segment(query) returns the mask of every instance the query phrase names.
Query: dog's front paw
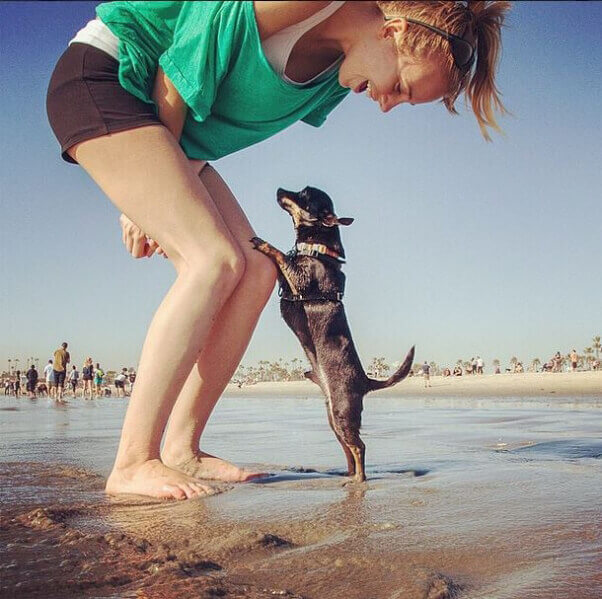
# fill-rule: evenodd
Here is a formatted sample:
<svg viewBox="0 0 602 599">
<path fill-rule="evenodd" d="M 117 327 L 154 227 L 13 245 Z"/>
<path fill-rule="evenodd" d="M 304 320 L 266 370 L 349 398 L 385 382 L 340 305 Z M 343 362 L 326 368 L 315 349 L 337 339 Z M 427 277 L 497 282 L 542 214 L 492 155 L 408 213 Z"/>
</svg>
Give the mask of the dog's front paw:
<svg viewBox="0 0 602 599">
<path fill-rule="evenodd" d="M 258 237 L 253 237 L 250 241 L 255 249 L 259 250 L 266 249 L 268 246 L 267 242 Z"/>
</svg>

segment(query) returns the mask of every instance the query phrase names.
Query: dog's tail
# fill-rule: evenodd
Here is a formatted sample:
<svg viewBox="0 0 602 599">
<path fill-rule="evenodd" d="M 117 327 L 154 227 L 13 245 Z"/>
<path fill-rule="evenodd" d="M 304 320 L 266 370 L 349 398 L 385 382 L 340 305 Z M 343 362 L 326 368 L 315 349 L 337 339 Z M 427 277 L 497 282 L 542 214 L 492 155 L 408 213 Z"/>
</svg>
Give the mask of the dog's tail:
<svg viewBox="0 0 602 599">
<path fill-rule="evenodd" d="M 412 346 L 407 355 L 404 361 L 396 372 L 392 376 L 385 380 L 377 380 L 368 378 L 368 392 L 386 388 L 395 385 L 406 377 L 410 371 L 413 362 L 415 351 L 415 346 Z"/>
</svg>

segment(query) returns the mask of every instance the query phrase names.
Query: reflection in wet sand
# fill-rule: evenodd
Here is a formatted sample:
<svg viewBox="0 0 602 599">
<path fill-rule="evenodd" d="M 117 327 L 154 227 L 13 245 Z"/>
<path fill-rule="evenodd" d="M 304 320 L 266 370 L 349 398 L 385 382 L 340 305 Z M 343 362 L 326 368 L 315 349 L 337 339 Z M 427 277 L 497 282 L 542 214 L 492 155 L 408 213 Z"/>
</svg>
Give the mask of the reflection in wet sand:
<svg viewBox="0 0 602 599">
<path fill-rule="evenodd" d="M 20 591 L 31 597 L 225 597 L 384 598 L 546 599 L 553 597 L 592 599 L 599 596 L 600 506 L 601 485 L 599 411 L 524 409 L 506 405 L 503 409 L 431 408 L 382 399 L 367 406 L 365 439 L 368 447 L 368 482 L 351 485 L 342 474 L 339 451 L 331 439 L 319 401 L 262 402 L 258 400 L 222 402 L 212 424 L 211 449 L 248 466 L 247 447 L 254 446 L 253 459 L 272 476 L 234 487 L 231 491 L 210 498 L 171 503 L 132 497 L 106 498 L 102 492 L 103 478 L 93 471 L 106 473 L 116 445 L 122 405 L 99 401 L 92 423 L 89 412 L 76 403 L 59 412 L 22 409 L 3 414 L 0 448 L 7 461 L 0 464 L 0 498 L 4 509 L 0 526 L 0 596 Z M 233 433 L 241 440 L 240 447 L 232 447 Z M 16 461 L 16 454 L 32 462 Z"/>
</svg>

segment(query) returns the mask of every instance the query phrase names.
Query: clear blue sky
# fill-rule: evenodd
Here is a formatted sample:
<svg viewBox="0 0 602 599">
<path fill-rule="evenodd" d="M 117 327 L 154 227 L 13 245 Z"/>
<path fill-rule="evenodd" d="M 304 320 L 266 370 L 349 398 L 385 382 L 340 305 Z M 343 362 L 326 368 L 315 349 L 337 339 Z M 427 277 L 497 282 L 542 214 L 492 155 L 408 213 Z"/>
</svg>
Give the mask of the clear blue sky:
<svg viewBox="0 0 602 599">
<path fill-rule="evenodd" d="M 450 117 L 442 105 L 402 106 L 383 116 L 366 97 L 348 97 L 319 130 L 300 124 L 263 143 L 214 163 L 244 206 L 259 235 L 286 250 L 293 242 L 291 220 L 274 203 L 277 187 L 296 189 L 311 183 L 331 193 L 340 216 L 354 216 L 356 221 L 342 232 L 348 258 L 346 307 L 355 339 L 364 362 L 379 354 L 392 362 L 401 358 L 413 342 L 417 345 L 417 359 L 451 363 L 480 353 L 490 365 L 492 358 L 546 358 L 557 350 L 583 349 L 602 328 L 602 278 L 600 274 L 602 229 L 600 104 L 602 81 L 600 69 L 602 4 L 598 2 L 516 2 L 505 33 L 499 85 L 512 116 L 503 121 L 505 135 L 485 144 L 470 113 Z M 61 341 L 66 340 L 78 365 L 87 353 L 107 368 L 136 365 L 147 324 L 175 275 L 165 259 L 132 260 L 121 244 L 117 211 L 80 168 L 63 162 L 45 117 L 45 89 L 54 64 L 75 32 L 94 16 L 95 2 L 4 2 L 0 4 L 1 161 L 0 264 L 0 369 L 6 368 L 8 358 L 38 357 L 42 365 Z M 242 363 L 303 356 L 298 343 L 279 316 L 278 301 L 274 293 Z"/>
</svg>

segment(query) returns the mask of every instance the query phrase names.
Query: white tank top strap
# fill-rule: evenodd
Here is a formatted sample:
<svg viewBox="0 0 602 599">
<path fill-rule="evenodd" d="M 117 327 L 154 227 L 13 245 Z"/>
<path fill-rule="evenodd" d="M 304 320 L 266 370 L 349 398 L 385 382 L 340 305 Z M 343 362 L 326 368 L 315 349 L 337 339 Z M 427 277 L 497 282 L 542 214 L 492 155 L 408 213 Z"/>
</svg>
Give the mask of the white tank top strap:
<svg viewBox="0 0 602 599">
<path fill-rule="evenodd" d="M 308 85 L 328 72 L 339 62 L 338 60 L 323 71 L 308 81 L 301 83 L 293 81 L 286 76 L 285 71 L 292 50 L 297 41 L 308 31 L 318 24 L 324 21 L 338 10 L 346 2 L 342 1 L 333 1 L 316 13 L 304 20 L 288 27 L 280 31 L 266 39 L 262 42 L 263 51 L 266 58 L 272 67 L 279 76 L 290 83 L 297 85 Z"/>
<path fill-rule="evenodd" d="M 118 52 L 119 40 L 101 20 L 97 18 L 88 22 L 82 29 L 78 31 L 74 38 L 68 43 L 70 45 L 75 42 L 88 44 L 105 52 L 117 60 L 119 56 Z"/>
</svg>

